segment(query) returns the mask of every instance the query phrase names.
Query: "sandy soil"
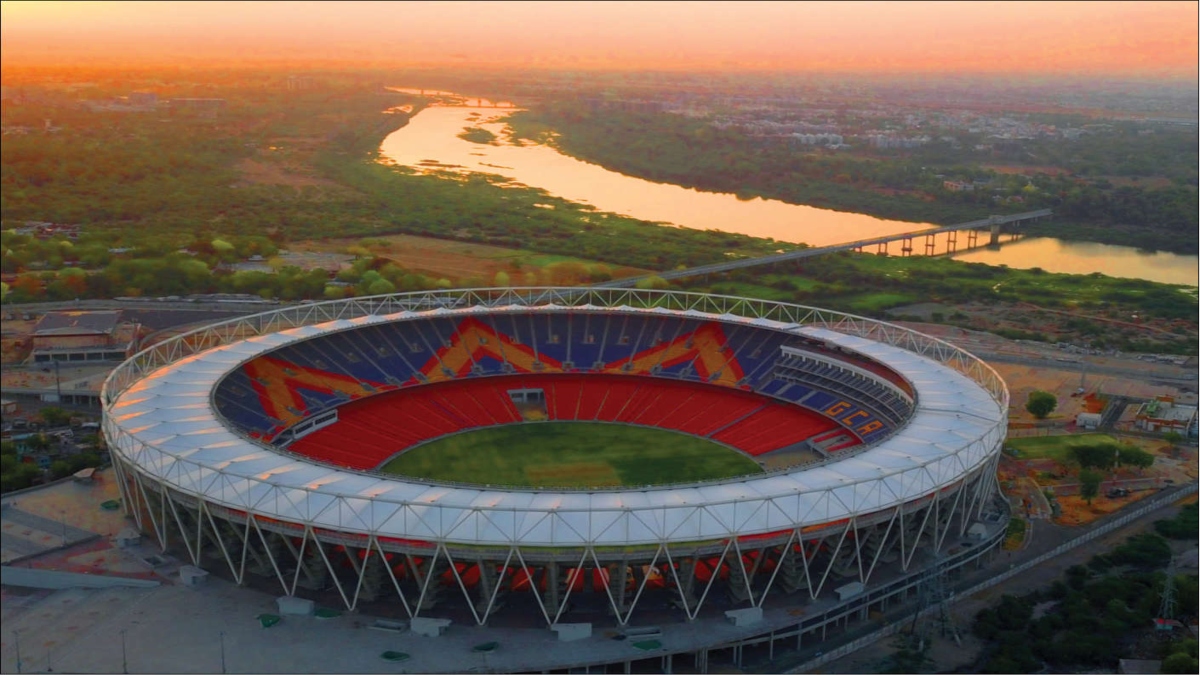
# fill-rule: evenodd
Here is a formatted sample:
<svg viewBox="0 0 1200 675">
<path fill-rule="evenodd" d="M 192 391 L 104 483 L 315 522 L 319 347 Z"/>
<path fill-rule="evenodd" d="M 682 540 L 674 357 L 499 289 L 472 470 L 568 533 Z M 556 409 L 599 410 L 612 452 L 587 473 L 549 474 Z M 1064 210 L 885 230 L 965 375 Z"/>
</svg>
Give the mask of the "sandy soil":
<svg viewBox="0 0 1200 675">
<path fill-rule="evenodd" d="M 1104 516 L 1122 509 L 1133 504 L 1142 499 L 1157 494 L 1156 490 L 1133 491 L 1128 497 L 1110 499 L 1102 494 L 1093 500 L 1089 506 L 1084 499 L 1076 495 L 1068 496 L 1060 496 L 1055 499 L 1061 505 L 1061 516 L 1054 520 L 1061 525 L 1073 526 L 1084 525 Z"/>
</svg>

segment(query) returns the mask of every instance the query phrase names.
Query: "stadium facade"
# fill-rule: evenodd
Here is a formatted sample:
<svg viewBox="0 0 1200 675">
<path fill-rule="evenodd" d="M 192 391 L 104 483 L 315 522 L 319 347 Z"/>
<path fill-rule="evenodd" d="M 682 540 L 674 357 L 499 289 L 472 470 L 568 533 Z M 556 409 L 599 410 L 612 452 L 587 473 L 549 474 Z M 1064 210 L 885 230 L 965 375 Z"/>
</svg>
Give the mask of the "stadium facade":
<svg viewBox="0 0 1200 675">
<path fill-rule="evenodd" d="M 403 294 L 295 306 L 215 324 L 156 344 L 116 369 L 104 386 L 104 432 L 119 476 L 125 509 L 162 548 L 241 583 L 267 584 L 283 594 L 335 598 L 349 609 L 510 625 L 588 621 L 621 627 L 651 621 L 700 619 L 729 610 L 803 606 L 834 596 L 842 600 L 939 566 L 974 547 L 972 561 L 1001 538 L 979 536 L 983 522 L 1003 528 L 995 471 L 1007 424 L 1008 392 L 1001 378 L 981 360 L 943 341 L 884 322 L 794 304 L 680 292 L 612 289 L 542 288 L 460 290 Z M 764 473 L 685 485 L 582 489 L 456 484 L 387 476 L 375 470 L 396 453 L 435 438 L 484 426 L 526 422 L 523 404 L 532 400 L 549 419 L 601 421 L 667 428 L 715 440 L 760 462 Z"/>
</svg>

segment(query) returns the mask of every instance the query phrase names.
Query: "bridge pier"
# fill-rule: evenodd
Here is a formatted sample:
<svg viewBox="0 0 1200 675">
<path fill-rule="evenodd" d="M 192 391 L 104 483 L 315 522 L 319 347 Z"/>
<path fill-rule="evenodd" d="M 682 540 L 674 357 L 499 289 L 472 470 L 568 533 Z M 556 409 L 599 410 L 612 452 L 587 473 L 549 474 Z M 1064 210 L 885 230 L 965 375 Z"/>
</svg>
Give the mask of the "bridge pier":
<svg viewBox="0 0 1200 675">
<path fill-rule="evenodd" d="M 877 244 L 877 248 L 876 255 L 888 255 L 888 242 L 884 241 Z"/>
<path fill-rule="evenodd" d="M 952 253 L 956 251 L 957 243 L 957 237 L 958 231 L 952 230 L 947 233 L 947 253 Z"/>
<path fill-rule="evenodd" d="M 912 243 L 912 238 L 909 236 L 907 236 L 902 239 L 902 256 L 910 256 L 913 250 Z"/>
<path fill-rule="evenodd" d="M 1001 223 L 994 223 L 989 226 L 990 232 L 990 240 L 989 244 L 994 246 L 1000 243 Z"/>
<path fill-rule="evenodd" d="M 978 230 L 968 230 L 968 240 L 967 244 L 968 248 L 974 248 L 977 246 Z"/>
<path fill-rule="evenodd" d="M 925 256 L 931 256 L 935 255 L 936 241 L 936 234 L 926 235 L 925 246 Z"/>
</svg>

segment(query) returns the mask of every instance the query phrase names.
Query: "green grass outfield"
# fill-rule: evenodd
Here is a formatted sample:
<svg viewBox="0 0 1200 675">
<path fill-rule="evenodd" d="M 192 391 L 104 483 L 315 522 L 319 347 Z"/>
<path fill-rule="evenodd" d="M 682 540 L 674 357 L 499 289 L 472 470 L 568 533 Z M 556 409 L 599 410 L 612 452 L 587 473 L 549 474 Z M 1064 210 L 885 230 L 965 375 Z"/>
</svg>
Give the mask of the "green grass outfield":
<svg viewBox="0 0 1200 675">
<path fill-rule="evenodd" d="M 672 431 L 617 424 L 569 422 L 536 422 L 485 428 L 433 441 L 403 453 L 380 468 L 382 472 L 410 477 L 484 484 L 527 487 L 605 487 L 680 483 L 762 473 L 762 469 L 751 458 L 712 441 Z"/>
<path fill-rule="evenodd" d="M 1030 459 L 1049 458 L 1061 461 L 1066 461 L 1070 459 L 1070 448 L 1081 445 L 1108 444 L 1119 445 L 1118 441 L 1110 435 L 1098 433 L 1092 434 L 1062 435 L 1015 438 L 1006 439 L 1006 445 L 1018 451 L 1020 459 Z"/>
</svg>

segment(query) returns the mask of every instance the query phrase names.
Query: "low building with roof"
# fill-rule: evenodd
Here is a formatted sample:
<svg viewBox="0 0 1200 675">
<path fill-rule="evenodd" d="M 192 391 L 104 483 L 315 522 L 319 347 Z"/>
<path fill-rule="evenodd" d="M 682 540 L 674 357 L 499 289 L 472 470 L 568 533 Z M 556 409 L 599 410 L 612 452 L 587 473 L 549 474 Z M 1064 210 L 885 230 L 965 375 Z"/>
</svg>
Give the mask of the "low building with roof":
<svg viewBox="0 0 1200 675">
<path fill-rule="evenodd" d="M 1198 407 L 1176 404 L 1173 396 L 1160 396 L 1155 399 L 1143 404 L 1138 408 L 1135 424 L 1139 429 L 1152 432 L 1167 433 L 1173 431 L 1185 436 L 1194 435 L 1196 427 Z"/>
<path fill-rule="evenodd" d="M 136 331 L 133 327 L 121 324 L 121 310 L 75 311 L 48 312 L 37 322 L 32 335 L 32 359 L 35 363 L 121 360 L 127 357 L 133 345 Z"/>
</svg>

